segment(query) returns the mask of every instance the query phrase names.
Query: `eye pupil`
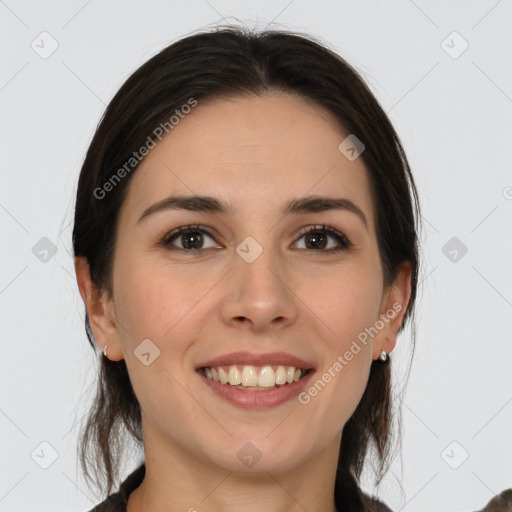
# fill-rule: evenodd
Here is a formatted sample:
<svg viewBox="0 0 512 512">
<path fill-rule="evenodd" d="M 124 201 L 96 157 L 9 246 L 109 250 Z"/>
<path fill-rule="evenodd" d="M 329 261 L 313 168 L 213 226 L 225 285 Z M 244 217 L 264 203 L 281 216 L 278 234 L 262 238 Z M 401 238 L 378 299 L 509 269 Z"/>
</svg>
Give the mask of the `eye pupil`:
<svg viewBox="0 0 512 512">
<path fill-rule="evenodd" d="M 191 231 L 182 235 L 182 240 L 183 246 L 189 249 L 193 248 L 197 248 L 198 242 L 202 240 L 202 234 L 196 231 Z"/>
<path fill-rule="evenodd" d="M 320 244 L 322 249 L 323 248 L 325 247 L 325 243 L 323 245 L 322 242 L 325 242 L 326 237 L 326 236 L 319 233 L 312 233 L 307 236 L 307 240 L 315 240 L 313 243 L 313 248 L 318 248 Z M 318 242 L 319 238 L 324 240 L 319 241 Z"/>
</svg>

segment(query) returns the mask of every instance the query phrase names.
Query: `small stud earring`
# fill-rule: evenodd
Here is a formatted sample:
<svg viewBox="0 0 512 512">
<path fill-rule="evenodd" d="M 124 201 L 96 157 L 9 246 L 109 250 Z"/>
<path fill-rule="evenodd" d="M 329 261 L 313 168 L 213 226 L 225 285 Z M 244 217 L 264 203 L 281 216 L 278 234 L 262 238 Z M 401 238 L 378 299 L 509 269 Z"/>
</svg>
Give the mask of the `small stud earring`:
<svg viewBox="0 0 512 512">
<path fill-rule="evenodd" d="M 109 346 L 105 345 L 105 347 L 103 351 L 104 356 L 107 357 L 107 347 Z"/>
<path fill-rule="evenodd" d="M 379 359 L 384 362 L 387 360 L 387 355 L 385 350 L 383 348 L 380 356 Z"/>
</svg>

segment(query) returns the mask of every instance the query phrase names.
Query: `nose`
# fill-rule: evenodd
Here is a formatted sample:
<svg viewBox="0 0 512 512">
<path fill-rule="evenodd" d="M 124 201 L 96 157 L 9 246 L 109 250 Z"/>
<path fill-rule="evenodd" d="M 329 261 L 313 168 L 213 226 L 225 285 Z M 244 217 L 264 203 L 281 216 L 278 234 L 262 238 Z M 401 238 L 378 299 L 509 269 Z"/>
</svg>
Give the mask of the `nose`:
<svg viewBox="0 0 512 512">
<path fill-rule="evenodd" d="M 298 315 L 298 305 L 300 301 L 294 290 L 293 276 L 289 266 L 281 264 L 276 252 L 269 249 L 264 250 L 252 263 L 235 254 L 233 268 L 227 277 L 227 287 L 222 308 L 222 317 L 224 322 L 229 325 L 248 329 L 259 332 L 264 332 L 285 327 L 294 323 Z"/>
</svg>

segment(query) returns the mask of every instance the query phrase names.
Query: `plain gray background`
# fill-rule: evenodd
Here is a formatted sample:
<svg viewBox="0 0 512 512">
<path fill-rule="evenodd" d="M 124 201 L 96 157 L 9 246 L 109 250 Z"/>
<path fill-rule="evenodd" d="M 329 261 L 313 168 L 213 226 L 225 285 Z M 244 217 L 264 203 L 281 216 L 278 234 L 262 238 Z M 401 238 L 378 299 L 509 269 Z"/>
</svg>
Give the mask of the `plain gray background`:
<svg viewBox="0 0 512 512">
<path fill-rule="evenodd" d="M 0 0 L 1 67 L 0 74 L 1 140 L 0 223 L 2 236 L 0 273 L 1 363 L 0 412 L 2 467 L 0 482 L 0 512 L 88 511 L 98 501 L 85 484 L 76 460 L 77 429 L 91 400 L 95 382 L 96 360 L 83 331 L 83 304 L 77 290 L 71 254 L 72 218 L 78 173 L 86 151 L 105 106 L 130 74 L 163 47 L 194 31 L 239 19 L 252 28 L 269 24 L 317 36 L 358 68 L 390 117 L 406 149 L 419 191 L 425 228 L 421 236 L 423 262 L 417 310 L 417 346 L 403 403 L 403 450 L 376 493 L 396 511 L 471 511 L 481 508 L 494 495 L 512 486 L 512 348 L 509 323 L 512 311 L 511 230 L 512 208 L 511 124 L 512 118 L 512 0 L 414 1 L 211 0 L 131 2 L 90 0 L 39 2 Z M 394 352 L 396 391 L 404 383 L 410 338 L 408 327 Z M 138 465 L 135 453 L 123 472 L 125 477 Z M 366 491 L 374 490 L 365 473 Z"/>
</svg>

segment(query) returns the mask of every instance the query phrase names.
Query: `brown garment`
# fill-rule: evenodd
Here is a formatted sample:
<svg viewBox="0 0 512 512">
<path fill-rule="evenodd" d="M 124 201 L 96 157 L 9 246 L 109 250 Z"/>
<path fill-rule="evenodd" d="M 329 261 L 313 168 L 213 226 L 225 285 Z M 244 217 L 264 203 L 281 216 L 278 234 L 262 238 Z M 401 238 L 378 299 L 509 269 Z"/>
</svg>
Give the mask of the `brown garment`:
<svg viewBox="0 0 512 512">
<path fill-rule="evenodd" d="M 507 490 L 503 491 L 500 495 L 496 496 L 491 500 L 488 503 L 485 507 L 481 512 L 512 512 L 512 488 Z"/>
</svg>

